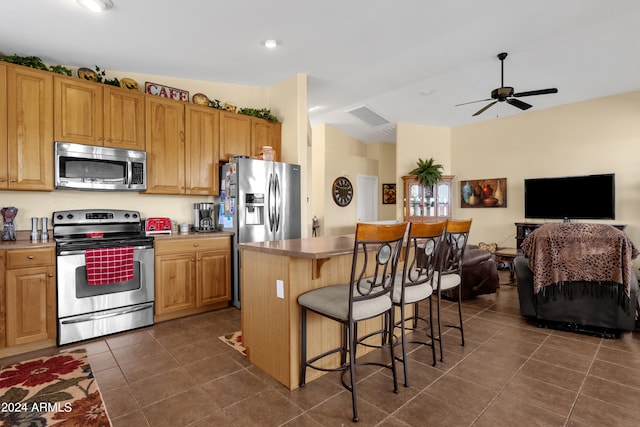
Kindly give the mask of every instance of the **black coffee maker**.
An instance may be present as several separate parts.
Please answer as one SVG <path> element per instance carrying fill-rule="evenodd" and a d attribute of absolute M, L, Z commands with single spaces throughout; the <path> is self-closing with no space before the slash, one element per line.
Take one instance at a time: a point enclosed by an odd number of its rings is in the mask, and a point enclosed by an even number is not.
<path fill-rule="evenodd" d="M 208 232 L 217 231 L 217 227 L 218 217 L 216 208 L 219 206 L 211 202 L 200 202 L 198 203 L 194 203 L 194 231 L 199 232 Z"/>

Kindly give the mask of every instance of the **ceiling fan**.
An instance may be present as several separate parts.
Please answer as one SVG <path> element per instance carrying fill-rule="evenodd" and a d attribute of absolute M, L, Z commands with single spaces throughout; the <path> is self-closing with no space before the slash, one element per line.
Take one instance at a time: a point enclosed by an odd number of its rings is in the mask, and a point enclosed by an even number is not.
<path fill-rule="evenodd" d="M 516 98 L 537 95 L 557 93 L 559 89 L 553 88 L 536 90 L 524 92 L 514 93 L 514 87 L 504 87 L 504 60 L 508 54 L 503 52 L 496 55 L 501 62 L 501 87 L 492 90 L 491 94 L 491 98 L 459 104 L 455 105 L 458 106 L 465 105 L 478 102 L 493 101 L 472 115 L 476 116 L 482 113 L 498 102 L 506 102 L 522 110 L 527 110 L 533 106 Z"/>

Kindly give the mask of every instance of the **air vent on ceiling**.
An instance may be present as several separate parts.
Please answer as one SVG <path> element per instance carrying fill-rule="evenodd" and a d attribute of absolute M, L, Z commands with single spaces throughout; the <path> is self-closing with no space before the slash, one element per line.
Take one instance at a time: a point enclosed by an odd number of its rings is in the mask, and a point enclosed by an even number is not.
<path fill-rule="evenodd" d="M 359 119 L 367 123 L 372 126 L 376 127 L 390 123 L 390 121 L 365 106 L 363 106 L 347 111 L 347 112 L 353 115 Z"/>

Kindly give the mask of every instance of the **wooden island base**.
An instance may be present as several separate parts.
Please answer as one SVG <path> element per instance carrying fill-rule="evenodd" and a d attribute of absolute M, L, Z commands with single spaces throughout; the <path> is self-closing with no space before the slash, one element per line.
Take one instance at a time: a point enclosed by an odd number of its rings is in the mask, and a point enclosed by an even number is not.
<path fill-rule="evenodd" d="M 350 276 L 354 236 L 350 235 L 243 244 L 239 245 L 241 249 L 241 313 L 243 344 L 247 349 L 248 361 L 270 375 L 291 390 L 299 387 L 300 353 L 300 310 L 297 300 L 298 296 L 313 289 L 339 283 L 347 283 Z M 336 322 L 309 312 L 308 322 L 308 353 L 310 357 L 339 346 L 341 341 L 341 326 Z M 381 329 L 381 318 L 374 318 L 359 325 L 359 334 L 363 335 Z M 326 358 L 323 367 L 334 367 L 339 365 L 339 355 Z M 307 369 L 307 382 L 320 377 L 325 372 Z M 374 350 L 360 346 L 358 356 Z M 282 292 L 278 295 L 278 281 L 282 281 Z"/>

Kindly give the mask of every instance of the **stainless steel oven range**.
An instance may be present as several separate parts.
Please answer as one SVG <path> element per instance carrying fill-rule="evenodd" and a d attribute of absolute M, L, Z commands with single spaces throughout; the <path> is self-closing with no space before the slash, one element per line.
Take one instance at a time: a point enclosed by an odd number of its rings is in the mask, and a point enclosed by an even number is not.
<path fill-rule="evenodd" d="M 153 237 L 145 235 L 139 212 L 124 210 L 91 210 L 54 211 L 52 220 L 53 232 L 56 243 L 58 345 L 66 344 L 146 326 L 153 325 L 154 303 L 154 260 Z"/>

